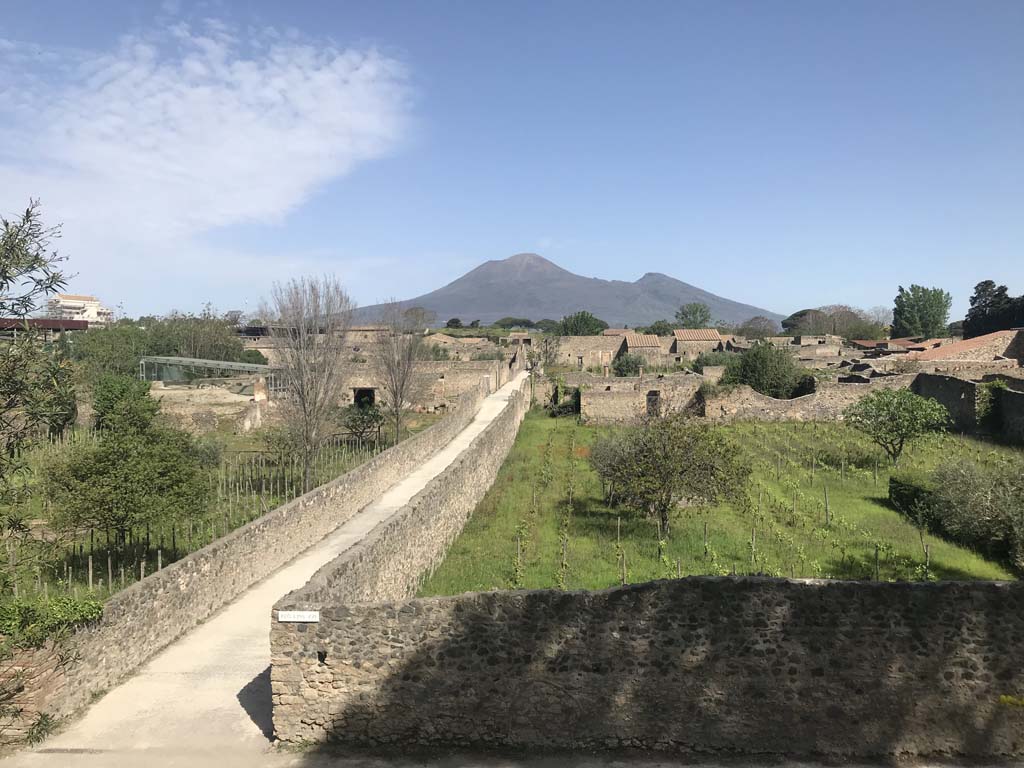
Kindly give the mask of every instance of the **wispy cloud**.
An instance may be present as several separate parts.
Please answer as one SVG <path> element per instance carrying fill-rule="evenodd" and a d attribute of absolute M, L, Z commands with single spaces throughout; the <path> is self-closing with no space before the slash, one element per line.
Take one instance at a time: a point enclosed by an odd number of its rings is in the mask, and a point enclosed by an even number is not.
<path fill-rule="evenodd" d="M 389 152 L 403 140 L 409 121 L 409 92 L 403 64 L 373 49 L 346 49 L 268 28 L 242 32 L 214 19 L 191 25 L 183 22 L 123 38 L 113 51 L 47 50 L 30 44 L 0 39 L 0 99 L 8 116 L 0 126 L 0 207 L 6 213 L 23 207 L 29 196 L 42 198 L 46 217 L 64 222 L 64 248 L 72 257 L 71 267 L 82 275 L 75 287 L 119 298 L 130 299 L 153 277 L 173 281 L 164 291 L 205 284 L 203 268 L 214 282 L 245 269 L 248 256 L 203 244 L 202 234 L 218 228 L 250 222 L 279 222 L 323 184 L 345 174 L 359 163 Z M 210 259 L 223 261 L 211 269 Z"/>

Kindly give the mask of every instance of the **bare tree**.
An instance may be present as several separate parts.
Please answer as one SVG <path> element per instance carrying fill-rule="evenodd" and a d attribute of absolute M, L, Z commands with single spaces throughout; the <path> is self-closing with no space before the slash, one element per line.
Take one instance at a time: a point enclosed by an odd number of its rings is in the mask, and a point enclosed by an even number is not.
<path fill-rule="evenodd" d="M 346 358 L 345 340 L 351 324 L 354 303 L 336 278 L 325 276 L 321 278 L 306 278 L 294 279 L 284 284 L 276 283 L 272 289 L 270 310 L 275 322 L 271 326 L 277 352 L 281 379 L 287 393 L 282 401 L 288 427 L 294 432 L 302 457 L 304 491 L 312 490 L 312 468 L 329 426 L 331 412 L 338 404 Z"/>
<path fill-rule="evenodd" d="M 372 358 L 372 363 L 385 397 L 383 408 L 392 422 L 395 442 L 399 441 L 404 420 L 405 410 L 418 394 L 422 384 L 421 368 L 425 352 L 423 329 L 420 325 L 420 318 L 403 311 L 398 302 L 390 301 L 384 305 L 381 314 L 381 323 L 384 329 Z"/>

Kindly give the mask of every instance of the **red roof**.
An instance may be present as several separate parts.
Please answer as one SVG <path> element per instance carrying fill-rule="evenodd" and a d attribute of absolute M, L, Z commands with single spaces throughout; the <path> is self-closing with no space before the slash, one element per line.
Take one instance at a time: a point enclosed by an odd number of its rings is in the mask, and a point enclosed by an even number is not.
<path fill-rule="evenodd" d="M 913 357 L 918 360 L 931 361 L 949 359 L 948 355 L 955 355 L 975 350 L 1001 338 L 1005 338 L 1008 347 L 1015 336 L 1023 331 L 1018 329 L 999 331 L 941 346 L 921 352 L 912 353 Z"/>
<path fill-rule="evenodd" d="M 626 343 L 628 348 L 660 348 L 660 343 L 658 335 L 650 334 L 626 333 Z"/>
<path fill-rule="evenodd" d="M 677 329 L 673 331 L 676 341 L 711 341 L 720 342 L 722 339 L 718 330 L 711 328 L 705 328 L 701 329 Z"/>

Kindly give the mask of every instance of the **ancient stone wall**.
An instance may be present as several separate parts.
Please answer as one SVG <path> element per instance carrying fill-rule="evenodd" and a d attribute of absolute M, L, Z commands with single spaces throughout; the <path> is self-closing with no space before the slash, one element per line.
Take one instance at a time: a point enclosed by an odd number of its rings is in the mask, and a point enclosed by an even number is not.
<path fill-rule="evenodd" d="M 721 422 L 750 420 L 771 421 L 825 421 L 841 419 L 843 409 L 872 392 L 883 388 L 905 388 L 910 386 L 917 374 L 908 374 L 874 379 L 869 383 L 849 383 L 819 382 L 817 391 L 808 395 L 788 400 L 778 400 L 759 393 L 744 384 L 704 398 L 704 414 L 710 421 Z"/>
<path fill-rule="evenodd" d="M 868 758 L 915 755 L 990 758 L 1024 754 L 1024 587 L 1016 583 L 881 583 L 698 577 L 589 592 L 494 592 L 365 605 L 322 594 L 319 624 L 274 624 L 275 733 L 286 742 L 333 742 L 358 745 L 600 749 L 630 748 L 724 755 L 747 754 Z"/>
<path fill-rule="evenodd" d="M 994 390 L 997 399 L 996 404 L 1001 426 L 1001 436 L 1008 441 L 1024 445 L 1024 391 L 1016 391 L 1011 389 Z"/>
<path fill-rule="evenodd" d="M 581 387 L 581 420 L 588 424 L 613 424 L 634 422 L 648 412 L 651 406 L 661 411 L 684 409 L 690 407 L 703 381 L 703 377 L 691 374 L 669 374 L 615 379 L 601 379 Z"/>
<path fill-rule="evenodd" d="M 917 394 L 937 401 L 947 409 L 954 428 L 961 431 L 972 431 L 978 427 L 977 410 L 977 383 L 951 376 L 923 373 L 916 377 L 911 388 Z"/>
<path fill-rule="evenodd" d="M 559 338 L 559 347 L 557 365 L 585 369 L 593 366 L 600 367 L 604 365 L 611 365 L 614 360 L 625 347 L 624 337 L 594 336 L 568 336 Z"/>
<path fill-rule="evenodd" d="M 451 414 L 424 431 L 382 453 L 348 473 L 268 513 L 114 595 L 105 604 L 102 620 L 75 633 L 69 647 L 78 659 L 64 670 L 62 684 L 51 684 L 52 693 L 43 702 L 34 690 L 23 692 L 37 708 L 63 716 L 87 704 L 94 692 L 108 689 L 129 675 L 150 657 L 206 619 L 254 583 L 273 572 L 338 527 L 442 447 L 471 422 L 488 390 L 482 383 L 462 396 Z"/>

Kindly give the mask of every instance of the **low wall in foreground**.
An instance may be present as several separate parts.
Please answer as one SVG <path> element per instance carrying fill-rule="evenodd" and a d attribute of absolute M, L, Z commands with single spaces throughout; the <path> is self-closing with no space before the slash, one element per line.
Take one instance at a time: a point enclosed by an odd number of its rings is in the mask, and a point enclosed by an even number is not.
<path fill-rule="evenodd" d="M 443 446 L 471 422 L 488 390 L 482 382 L 476 389 L 462 395 L 452 413 L 419 434 L 391 448 L 344 475 L 268 513 L 114 595 L 105 604 L 102 619 L 74 633 L 68 650 L 76 657 L 57 674 L 39 675 L 40 685 L 26 687 L 16 704 L 25 705 L 25 724 L 41 711 L 58 716 L 70 714 L 88 703 L 96 692 L 104 691 L 126 678 L 150 657 L 204 621 L 254 583 L 266 577 L 337 528 Z"/>
<path fill-rule="evenodd" d="M 319 592 L 319 624 L 273 624 L 274 728 L 281 739 L 362 745 L 561 748 L 576 749 L 634 748 L 716 754 L 820 755 L 858 758 L 903 755 L 993 757 L 1024 754 L 1024 589 L 1017 583 L 880 583 L 696 577 L 593 592 L 493 592 L 367 605 Z"/>
<path fill-rule="evenodd" d="M 508 405 L 449 467 L 437 476 L 405 506 L 370 532 L 364 540 L 318 571 L 304 587 L 289 594 L 275 605 L 271 622 L 271 682 L 273 694 L 275 735 L 285 741 L 324 741 L 330 734 L 332 698 L 318 687 L 321 674 L 317 655 L 320 644 L 306 645 L 318 631 L 318 625 L 278 621 L 280 611 L 326 610 L 334 614 L 336 606 L 405 599 L 415 594 L 424 576 L 438 565 L 495 478 L 512 445 L 529 403 L 521 390 L 513 395 Z M 329 653 L 340 653 L 342 648 L 331 645 Z M 312 653 L 313 667 L 306 666 Z"/>

